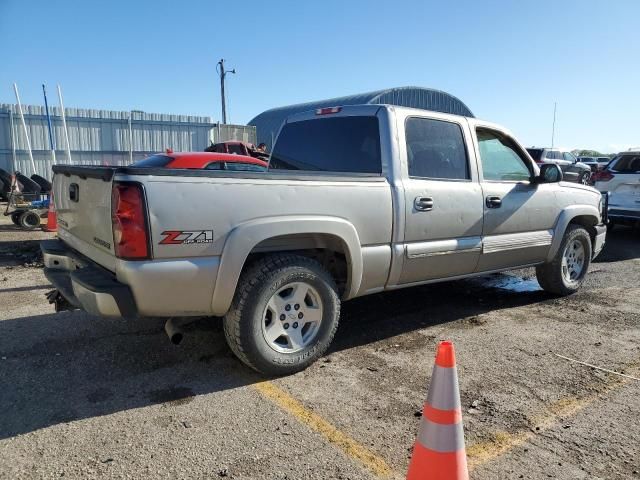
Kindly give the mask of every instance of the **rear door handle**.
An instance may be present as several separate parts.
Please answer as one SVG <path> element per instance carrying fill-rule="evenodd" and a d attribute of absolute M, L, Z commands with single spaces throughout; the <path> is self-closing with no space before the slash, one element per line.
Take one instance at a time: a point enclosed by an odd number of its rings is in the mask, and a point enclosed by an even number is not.
<path fill-rule="evenodd" d="M 423 211 L 428 211 L 432 210 L 434 205 L 433 198 L 431 197 L 420 197 L 420 196 L 415 198 L 414 202 L 414 206 L 416 210 Z"/>
<path fill-rule="evenodd" d="M 501 197 L 497 196 L 491 196 L 491 195 L 486 197 L 486 206 L 489 208 L 500 208 L 502 203 Z"/>

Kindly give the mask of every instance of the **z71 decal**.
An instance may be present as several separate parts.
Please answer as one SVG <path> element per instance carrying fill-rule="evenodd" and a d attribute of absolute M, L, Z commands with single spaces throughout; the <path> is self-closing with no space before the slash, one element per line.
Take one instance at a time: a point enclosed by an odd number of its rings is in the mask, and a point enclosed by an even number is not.
<path fill-rule="evenodd" d="M 158 244 L 163 245 L 177 245 L 190 244 L 213 243 L 213 230 L 200 230 L 188 231 L 184 230 L 180 231 L 175 231 L 165 231 L 161 233 L 166 237 Z"/>

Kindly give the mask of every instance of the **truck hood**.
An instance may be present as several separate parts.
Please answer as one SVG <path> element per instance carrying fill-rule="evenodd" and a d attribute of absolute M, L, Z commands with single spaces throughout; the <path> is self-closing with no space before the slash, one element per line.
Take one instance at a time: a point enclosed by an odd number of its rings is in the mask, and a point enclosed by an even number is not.
<path fill-rule="evenodd" d="M 601 194 L 595 187 L 581 184 L 572 182 L 562 181 L 560 183 L 563 188 L 576 189 L 591 192 L 595 195 L 600 196 Z"/>

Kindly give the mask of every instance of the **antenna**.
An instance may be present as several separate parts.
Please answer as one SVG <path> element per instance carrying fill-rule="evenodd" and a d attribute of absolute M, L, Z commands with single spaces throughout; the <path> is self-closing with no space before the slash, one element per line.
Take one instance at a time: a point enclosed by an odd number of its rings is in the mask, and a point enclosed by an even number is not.
<path fill-rule="evenodd" d="M 553 119 L 552 132 L 551 147 L 553 150 L 554 145 L 555 135 L 556 113 L 557 107 L 557 102 L 554 102 L 554 106 Z"/>

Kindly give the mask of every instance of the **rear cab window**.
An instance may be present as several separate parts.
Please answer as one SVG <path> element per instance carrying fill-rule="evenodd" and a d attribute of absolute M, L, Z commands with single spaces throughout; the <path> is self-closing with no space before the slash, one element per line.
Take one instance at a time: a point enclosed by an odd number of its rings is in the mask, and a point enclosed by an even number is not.
<path fill-rule="evenodd" d="M 167 166 L 174 158 L 164 155 L 153 155 L 144 159 L 137 161 L 130 165 L 131 167 L 158 168 L 162 168 Z"/>
<path fill-rule="evenodd" d="M 268 169 L 351 173 L 382 174 L 382 167 L 378 118 L 374 116 L 345 116 L 340 117 L 306 120 L 285 124 L 276 141 Z"/>
<path fill-rule="evenodd" d="M 230 171 L 238 171 L 257 172 L 261 172 L 266 171 L 266 168 L 260 165 L 247 163 L 231 162 L 225 162 L 225 170 Z"/>

